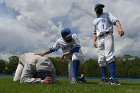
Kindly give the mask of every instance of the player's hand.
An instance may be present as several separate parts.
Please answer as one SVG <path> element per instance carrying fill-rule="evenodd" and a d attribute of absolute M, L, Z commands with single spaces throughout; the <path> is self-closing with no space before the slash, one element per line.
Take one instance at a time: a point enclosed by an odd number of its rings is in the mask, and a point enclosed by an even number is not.
<path fill-rule="evenodd" d="M 51 77 L 46 77 L 43 81 L 42 83 L 46 84 L 50 84 L 54 83 L 54 79 Z"/>
<path fill-rule="evenodd" d="M 97 47 L 96 42 L 93 43 L 93 44 L 96 49 Z"/>
<path fill-rule="evenodd" d="M 118 32 L 119 36 L 123 36 L 124 35 L 124 31 L 122 30 L 118 30 Z"/>
<path fill-rule="evenodd" d="M 59 58 L 62 60 L 63 60 L 65 56 L 62 54 L 62 56 L 61 54 Z"/>
<path fill-rule="evenodd" d="M 38 55 L 43 57 L 45 55 L 43 54 L 39 53 L 41 54 L 37 53 L 34 55 Z"/>

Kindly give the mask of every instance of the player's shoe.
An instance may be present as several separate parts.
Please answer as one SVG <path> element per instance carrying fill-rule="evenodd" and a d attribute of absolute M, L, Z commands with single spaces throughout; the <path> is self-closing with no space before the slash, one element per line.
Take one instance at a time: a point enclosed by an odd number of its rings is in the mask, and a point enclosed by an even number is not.
<path fill-rule="evenodd" d="M 115 80 L 114 80 L 111 78 L 109 79 L 110 85 L 121 85 L 117 79 Z"/>
<path fill-rule="evenodd" d="M 71 80 L 70 84 L 77 84 L 78 83 L 76 78 L 74 76 Z"/>
<path fill-rule="evenodd" d="M 83 74 L 80 75 L 82 76 L 78 78 L 78 82 L 87 82 Z"/>
<path fill-rule="evenodd" d="M 108 79 L 106 79 L 102 78 L 99 84 L 102 85 L 109 85 Z"/>
<path fill-rule="evenodd" d="M 112 81 L 111 84 L 112 85 L 121 85 L 118 80 L 114 80 L 116 81 Z"/>

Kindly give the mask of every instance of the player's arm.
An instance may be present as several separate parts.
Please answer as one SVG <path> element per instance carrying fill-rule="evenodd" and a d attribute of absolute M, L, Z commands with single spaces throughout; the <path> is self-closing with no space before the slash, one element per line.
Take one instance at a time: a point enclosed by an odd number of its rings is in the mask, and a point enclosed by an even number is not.
<path fill-rule="evenodd" d="M 76 52 L 78 53 L 81 47 L 78 45 L 76 46 L 69 51 L 64 53 L 60 56 L 60 59 L 64 59 L 65 56 L 72 54 Z"/>
<path fill-rule="evenodd" d="M 123 30 L 120 22 L 118 21 L 116 21 L 116 25 L 118 30 L 118 34 L 121 36 L 125 35 L 124 34 L 124 31 Z"/>
<path fill-rule="evenodd" d="M 36 54 L 42 56 L 49 54 L 52 54 L 50 53 L 57 51 L 60 47 L 59 38 L 54 44 L 52 48 L 50 48 L 46 51 L 44 53 Z"/>
<path fill-rule="evenodd" d="M 97 33 L 96 29 L 97 31 L 96 24 L 95 20 L 94 19 L 93 26 L 93 45 L 96 49 L 97 47 L 96 43 L 97 39 Z"/>
<path fill-rule="evenodd" d="M 123 30 L 121 24 L 117 18 L 110 13 L 109 14 L 109 18 L 112 24 L 117 26 L 118 33 L 121 37 L 122 36 L 124 35 L 124 31 Z"/>
<path fill-rule="evenodd" d="M 43 53 L 35 54 L 36 55 L 44 56 L 45 55 L 50 54 L 54 51 L 51 49 L 48 50 Z"/>
<path fill-rule="evenodd" d="M 96 33 L 94 33 L 93 38 L 93 44 L 96 49 L 97 47 L 96 43 L 97 39 Z"/>
<path fill-rule="evenodd" d="M 63 60 L 65 56 L 72 54 L 68 51 L 69 52 L 66 52 L 61 55 L 60 54 L 60 59 Z"/>

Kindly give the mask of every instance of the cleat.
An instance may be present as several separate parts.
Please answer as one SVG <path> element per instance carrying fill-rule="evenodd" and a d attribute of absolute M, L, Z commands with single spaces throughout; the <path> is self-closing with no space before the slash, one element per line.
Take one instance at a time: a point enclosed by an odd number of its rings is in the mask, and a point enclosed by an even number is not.
<path fill-rule="evenodd" d="M 117 79 L 115 80 L 114 80 L 111 78 L 109 79 L 110 85 L 121 85 Z"/>
<path fill-rule="evenodd" d="M 70 83 L 73 84 L 77 84 L 78 83 L 75 77 L 73 77 Z"/>
<path fill-rule="evenodd" d="M 102 78 L 100 83 L 98 84 L 103 85 L 109 85 L 108 79 L 106 79 Z"/>
<path fill-rule="evenodd" d="M 111 85 L 121 85 L 118 80 L 114 80 L 116 81 L 111 82 Z"/>
<path fill-rule="evenodd" d="M 85 79 L 84 75 L 82 74 L 81 73 L 81 77 L 78 78 L 78 82 L 87 82 Z"/>

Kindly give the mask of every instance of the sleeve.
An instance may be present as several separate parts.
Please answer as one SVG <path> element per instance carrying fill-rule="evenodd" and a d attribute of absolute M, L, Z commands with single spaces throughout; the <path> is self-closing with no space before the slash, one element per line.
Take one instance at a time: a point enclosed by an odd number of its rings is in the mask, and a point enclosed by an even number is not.
<path fill-rule="evenodd" d="M 93 24 L 93 33 L 96 34 L 96 26 L 94 21 Z"/>
<path fill-rule="evenodd" d="M 51 46 L 53 47 L 48 49 L 53 52 L 55 51 L 59 51 L 57 50 L 61 48 L 59 41 L 58 39 L 53 46 Z"/>
<path fill-rule="evenodd" d="M 110 13 L 107 14 L 109 14 L 109 18 L 112 24 L 115 25 L 118 20 L 115 16 Z"/>
<path fill-rule="evenodd" d="M 70 51 L 70 53 L 79 52 L 80 48 L 81 48 L 79 39 L 78 38 L 76 34 L 73 34 L 72 37 L 74 39 L 75 43 L 73 47 Z"/>

